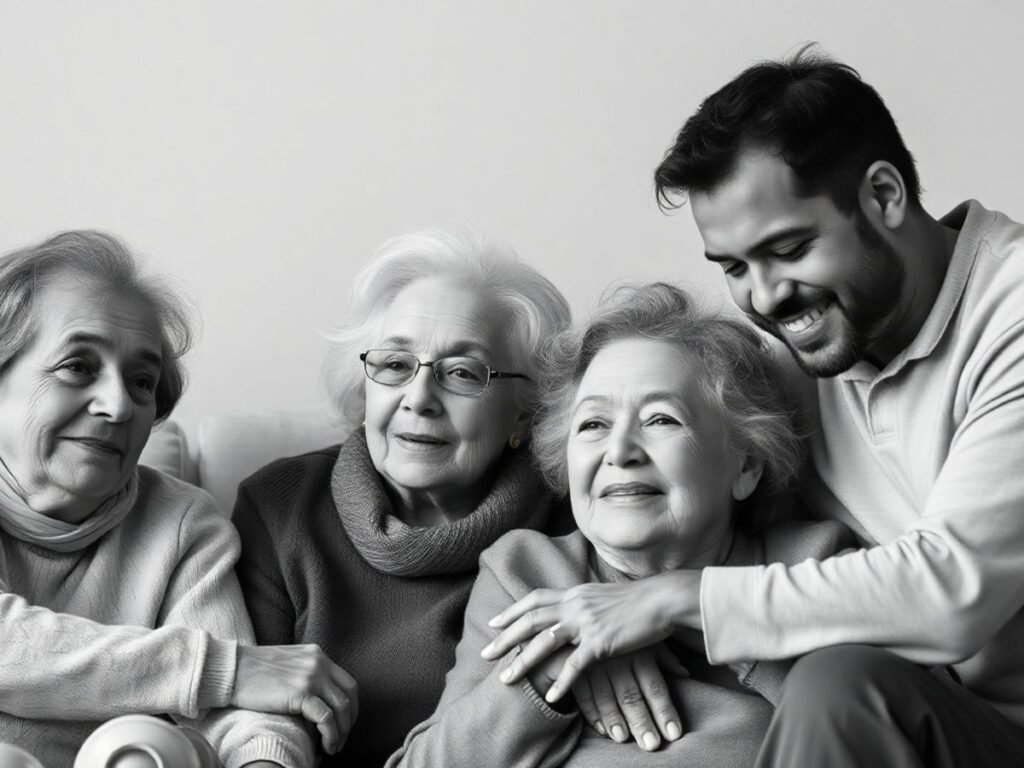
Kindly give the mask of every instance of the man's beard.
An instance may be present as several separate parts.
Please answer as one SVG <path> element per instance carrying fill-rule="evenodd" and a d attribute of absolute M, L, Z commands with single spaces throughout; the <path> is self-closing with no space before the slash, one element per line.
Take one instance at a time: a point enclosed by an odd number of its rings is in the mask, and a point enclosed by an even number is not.
<path fill-rule="evenodd" d="M 860 244 L 860 263 L 850 279 L 847 289 L 848 299 L 842 305 L 833 291 L 821 291 L 812 296 L 794 296 L 777 307 L 772 317 L 794 317 L 819 304 L 830 303 L 829 311 L 839 311 L 843 320 L 841 330 L 830 338 L 825 338 L 810 347 L 801 348 L 793 344 L 776 320 L 754 313 L 748 315 L 754 323 L 783 342 L 805 373 L 815 377 L 831 377 L 842 373 L 867 356 L 868 350 L 885 335 L 886 327 L 901 297 L 906 280 L 906 271 L 898 252 L 870 224 L 861 212 L 857 212 L 855 224 Z"/>

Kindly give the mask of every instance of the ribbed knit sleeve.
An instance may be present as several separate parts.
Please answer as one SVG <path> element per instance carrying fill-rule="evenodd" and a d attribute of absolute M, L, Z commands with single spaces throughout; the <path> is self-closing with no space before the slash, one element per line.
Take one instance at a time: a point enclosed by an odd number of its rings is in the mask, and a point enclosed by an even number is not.
<path fill-rule="evenodd" d="M 233 688 L 237 644 L 253 644 L 253 632 L 234 570 L 240 549 L 237 533 L 206 496 L 201 496 L 182 519 L 180 524 L 178 565 L 167 588 L 163 622 L 168 625 L 178 624 L 203 627 L 211 636 L 207 661 L 202 674 L 201 693 L 209 695 L 209 703 L 201 699 L 201 706 L 223 707 Z M 216 748 L 227 768 L 234 768 L 255 760 L 272 760 L 287 768 L 304 768 L 313 764 L 312 742 L 301 721 L 296 718 L 223 708 L 210 710 L 189 724 L 200 730 Z"/>
<path fill-rule="evenodd" d="M 456 649 L 456 663 L 447 676 L 443 695 L 434 714 L 410 732 L 403 745 L 388 761 L 387 768 L 429 768 L 433 766 L 456 768 L 533 768 L 560 766 L 574 749 L 582 725 L 580 716 L 561 714 L 550 707 L 527 680 L 513 686 L 502 683 L 497 677 L 514 656 L 514 652 L 496 662 L 484 661 L 480 655 L 481 649 L 498 635 L 487 623 L 488 619 L 515 601 L 502 585 L 500 577 L 488 565 L 485 557 L 467 605 L 463 637 Z"/>

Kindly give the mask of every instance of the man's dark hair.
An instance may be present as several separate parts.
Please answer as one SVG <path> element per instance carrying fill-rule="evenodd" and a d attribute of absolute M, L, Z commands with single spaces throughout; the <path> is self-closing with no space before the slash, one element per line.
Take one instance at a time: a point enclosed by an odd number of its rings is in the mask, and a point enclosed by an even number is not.
<path fill-rule="evenodd" d="M 875 160 L 889 161 L 902 175 L 912 208 L 920 208 L 920 184 L 913 158 L 900 136 L 893 118 L 879 95 L 853 68 L 815 52 L 813 44 L 803 47 L 791 60 L 762 62 L 749 68 L 705 100 L 684 125 L 654 175 L 659 207 L 670 210 L 682 204 L 679 194 L 711 191 L 730 177 L 742 152 L 751 149 L 776 154 L 795 172 L 800 196 L 826 193 L 839 210 L 849 214 L 858 206 L 858 187 L 865 171 Z"/>

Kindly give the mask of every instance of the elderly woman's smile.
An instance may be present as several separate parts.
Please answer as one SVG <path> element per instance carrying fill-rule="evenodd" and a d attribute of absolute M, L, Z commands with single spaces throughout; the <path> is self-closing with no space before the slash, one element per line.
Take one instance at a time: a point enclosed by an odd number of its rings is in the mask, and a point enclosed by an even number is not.
<path fill-rule="evenodd" d="M 730 450 L 722 417 L 704 396 L 696 362 L 686 351 L 668 342 L 639 338 L 629 338 L 609 343 L 595 355 L 578 386 L 567 449 L 569 490 L 577 525 L 605 557 L 629 572 L 660 571 L 684 562 L 714 561 L 729 544 L 732 522 L 733 486 L 742 471 L 742 457 Z"/>
<path fill-rule="evenodd" d="M 125 482 L 135 467 L 157 413 L 154 393 L 161 371 L 161 341 L 155 317 L 140 297 L 115 293 L 75 274 L 59 275 L 42 291 L 37 306 L 37 334 L 27 348 L 13 361 L 0 380 L 0 455 L 26 502 L 40 513 L 52 514 L 72 523 L 82 520 Z"/>

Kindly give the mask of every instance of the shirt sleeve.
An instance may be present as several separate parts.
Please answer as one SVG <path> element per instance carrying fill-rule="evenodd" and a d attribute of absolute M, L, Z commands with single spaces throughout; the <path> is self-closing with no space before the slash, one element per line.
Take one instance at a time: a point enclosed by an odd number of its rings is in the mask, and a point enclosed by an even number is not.
<path fill-rule="evenodd" d="M 253 631 L 234 570 L 240 549 L 238 537 L 234 529 L 215 507 L 212 500 L 202 495 L 182 520 L 179 538 L 180 554 L 174 577 L 168 587 L 163 624 L 201 627 L 213 637 L 245 645 L 253 644 Z M 207 738 L 226 762 L 224 768 L 234 768 L 256 760 L 270 760 L 288 768 L 303 768 L 313 765 L 313 743 L 301 720 L 294 717 L 273 715 L 230 708 L 216 708 L 203 713 L 196 719 L 187 721 Z"/>
<path fill-rule="evenodd" d="M 928 665 L 956 663 L 974 655 L 1020 610 L 1024 593 L 1024 478 L 1019 461 L 1024 452 L 1024 331 L 1019 323 L 999 336 L 961 386 L 967 388 L 965 409 L 956 428 L 947 455 L 918 519 L 895 539 L 876 547 L 789 566 L 779 564 L 742 568 L 707 568 L 702 574 L 700 604 L 708 659 L 714 663 L 791 657 L 833 644 L 858 643 L 884 647 L 917 663 Z"/>
<path fill-rule="evenodd" d="M 76 615 L 57 612 L 30 604 L 0 581 L 0 680 L 0 711 L 28 719 L 95 720 L 136 712 L 172 712 L 195 716 L 203 706 L 226 705 L 234 673 L 235 644 L 214 640 L 200 630 L 179 626 L 151 630 L 143 627 L 105 625 Z M 204 686 L 204 671 L 210 672 Z"/>
<path fill-rule="evenodd" d="M 494 663 L 480 657 L 480 650 L 498 635 L 486 622 L 514 601 L 503 587 L 494 571 L 487 566 L 485 556 L 466 609 L 463 637 L 457 647 L 455 667 L 447 674 L 445 689 L 437 708 L 431 717 L 411 730 L 402 746 L 388 761 L 387 768 L 446 766 L 453 768 L 475 768 L 480 765 L 498 768 L 546 768 L 561 765 L 575 746 L 581 727 L 580 716 L 559 713 L 548 705 L 527 679 L 513 685 L 503 684 L 497 677 L 514 657 L 515 651 Z"/>

